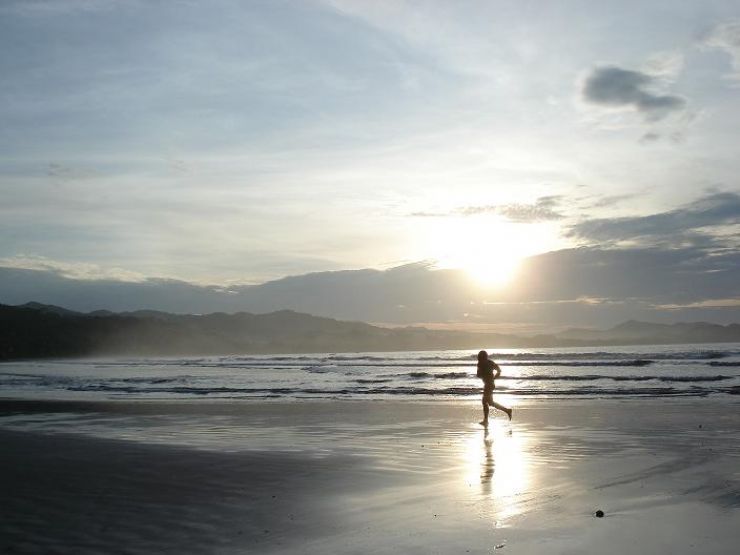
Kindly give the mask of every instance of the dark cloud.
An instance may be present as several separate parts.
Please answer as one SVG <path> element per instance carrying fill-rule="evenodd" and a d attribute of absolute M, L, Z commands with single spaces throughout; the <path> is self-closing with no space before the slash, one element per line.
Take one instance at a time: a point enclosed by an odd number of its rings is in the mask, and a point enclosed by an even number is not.
<path fill-rule="evenodd" d="M 727 323 L 740 320 L 740 308 L 729 303 L 724 307 L 711 310 L 680 310 L 670 313 L 660 308 L 668 305 L 683 306 L 705 303 L 710 299 L 740 299 L 740 255 L 736 249 L 719 254 L 703 248 L 668 248 L 652 247 L 627 249 L 582 248 L 557 251 L 530 258 L 522 268 L 518 291 L 522 301 L 552 303 L 558 300 L 565 301 L 583 299 L 586 305 L 589 299 L 607 299 L 609 303 L 594 303 L 589 306 L 571 304 L 558 308 L 541 309 L 538 314 L 542 321 L 571 321 L 580 320 L 591 325 L 628 318 L 669 321 L 705 319 Z"/>
<path fill-rule="evenodd" d="M 566 236 L 594 243 L 611 244 L 627 241 L 642 243 L 647 245 L 660 243 L 687 244 L 698 246 L 710 246 L 716 244 L 717 235 L 705 234 L 707 228 L 740 223 L 740 195 L 732 192 L 717 192 L 705 196 L 690 204 L 674 210 L 645 216 L 596 219 L 585 220 L 571 227 Z"/>
<path fill-rule="evenodd" d="M 640 142 L 644 144 L 656 142 L 660 140 L 662 136 L 658 133 L 652 132 L 647 132 L 640 138 Z"/>
<path fill-rule="evenodd" d="M 416 212 L 409 215 L 416 217 L 437 217 L 460 216 L 471 216 L 483 214 L 492 214 L 502 216 L 515 223 L 533 223 L 563 219 L 564 215 L 556 210 L 562 198 L 556 195 L 541 197 L 533 204 L 521 204 L 517 203 L 498 205 L 466 206 L 455 209 L 449 212 Z"/>
<path fill-rule="evenodd" d="M 522 271 L 519 292 L 523 300 L 536 301 L 568 300 L 580 297 L 605 298 L 623 302 L 633 299 L 660 304 L 669 299 L 694 302 L 702 299 L 740 297 L 740 252 L 733 250 L 718 253 L 701 247 L 671 248 L 654 247 L 615 249 L 583 247 L 552 252 L 528 258 Z"/>
<path fill-rule="evenodd" d="M 584 99 L 590 103 L 613 107 L 632 107 L 642 114 L 647 120 L 654 121 L 660 120 L 672 112 L 681 111 L 686 105 L 686 99 L 680 96 L 656 94 L 650 91 L 650 87 L 656 84 L 656 78 L 648 74 L 636 71 L 623 69 L 615 66 L 595 67 L 584 81 L 582 93 Z"/>
<path fill-rule="evenodd" d="M 622 195 L 612 195 L 601 198 L 595 201 L 588 205 L 589 208 L 599 208 L 610 207 L 618 204 L 623 201 L 634 197 L 636 195 L 630 194 L 624 194 Z"/>

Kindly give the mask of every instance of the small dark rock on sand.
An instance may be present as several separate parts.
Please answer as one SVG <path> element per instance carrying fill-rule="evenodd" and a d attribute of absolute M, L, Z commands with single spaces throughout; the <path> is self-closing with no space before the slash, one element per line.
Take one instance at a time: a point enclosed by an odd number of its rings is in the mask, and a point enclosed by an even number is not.
<path fill-rule="evenodd" d="M 604 513 L 603 511 L 599 509 L 600 510 L 595 511 L 594 516 L 599 518 L 603 518 L 605 514 Z"/>

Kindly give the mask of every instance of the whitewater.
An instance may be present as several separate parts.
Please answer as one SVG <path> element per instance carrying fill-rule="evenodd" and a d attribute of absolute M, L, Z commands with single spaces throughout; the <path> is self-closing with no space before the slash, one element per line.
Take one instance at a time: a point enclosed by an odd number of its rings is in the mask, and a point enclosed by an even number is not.
<path fill-rule="evenodd" d="M 139 399 L 342 398 L 461 398 L 479 395 L 481 382 L 475 377 L 475 350 L 442 350 L 416 352 L 219 356 L 172 358 L 82 359 L 7 362 L 0 364 L 0 395 L 6 398 L 104 400 L 120 398 Z M 692 345 L 533 349 L 488 349 L 503 370 L 496 384 L 497 393 L 518 397 L 581 396 L 596 397 L 734 395 L 740 393 L 740 343 Z"/>

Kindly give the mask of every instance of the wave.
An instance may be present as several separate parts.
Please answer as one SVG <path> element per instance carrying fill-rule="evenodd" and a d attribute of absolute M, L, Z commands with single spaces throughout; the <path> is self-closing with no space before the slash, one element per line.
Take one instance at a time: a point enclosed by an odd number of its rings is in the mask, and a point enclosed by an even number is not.
<path fill-rule="evenodd" d="M 468 368 L 475 369 L 474 365 L 467 363 L 426 363 L 413 361 L 409 362 L 347 364 L 342 363 L 305 365 L 306 364 L 294 365 L 276 366 L 265 364 L 255 365 L 251 367 L 276 369 L 301 367 L 304 371 L 317 372 L 333 371 L 321 369 L 351 369 L 374 368 Z M 500 367 L 545 367 L 549 366 L 556 367 L 641 367 L 650 365 L 655 361 L 642 359 L 634 359 L 632 360 L 604 361 L 552 361 L 548 362 L 540 361 L 515 362 L 509 363 L 501 362 Z M 237 367 L 229 364 L 228 368 L 240 368 L 249 369 L 251 366 Z"/>
<path fill-rule="evenodd" d="M 399 353 L 355 353 L 210 356 L 162 358 L 97 359 L 0 364 L 0 389 L 9 396 L 39 395 L 64 396 L 66 392 L 76 392 L 73 397 L 147 399 L 210 398 L 322 398 L 362 396 L 369 398 L 404 395 L 420 398 L 444 395 L 479 397 L 482 385 L 475 375 L 475 351 L 431 351 Z M 504 371 L 496 382 L 499 392 L 514 396 L 560 396 L 565 395 L 620 396 L 740 394 L 740 343 L 713 348 L 669 347 L 573 349 L 551 352 L 547 349 L 512 352 L 491 352 Z"/>
<path fill-rule="evenodd" d="M 579 375 L 556 375 L 536 374 L 534 375 L 513 376 L 503 375 L 496 378 L 497 382 L 504 381 L 526 382 L 533 381 L 574 382 L 607 380 L 619 382 L 638 382 L 657 381 L 669 383 L 674 382 L 713 382 L 737 379 L 737 376 L 719 375 L 628 375 L 624 376 L 616 375 L 591 374 Z M 456 372 L 433 374 L 425 372 L 411 372 L 406 374 L 383 374 L 379 376 L 383 379 L 448 379 L 477 379 L 473 373 Z"/>
<path fill-rule="evenodd" d="M 729 356 L 740 355 L 740 351 L 736 350 L 697 350 L 665 352 L 647 352 L 593 351 L 551 353 L 543 352 L 499 353 L 489 353 L 489 357 L 498 360 L 516 360 L 520 359 L 543 360 L 574 359 L 584 358 L 593 359 L 628 359 L 641 358 L 659 360 L 709 360 L 725 358 Z"/>
<path fill-rule="evenodd" d="M 449 372 L 447 373 L 442 373 L 434 374 L 434 377 L 438 379 L 465 379 L 471 377 L 470 373 L 464 372 Z"/>
<path fill-rule="evenodd" d="M 89 365 L 102 370 L 106 368 L 171 367 L 204 368 L 242 370 L 258 369 L 285 370 L 300 368 L 310 372 L 320 373 L 340 370 L 321 370 L 326 367 L 349 369 L 376 368 L 473 368 L 475 363 L 475 355 L 455 353 L 426 354 L 415 352 L 407 353 L 287 355 L 267 355 L 179 358 L 155 358 L 104 360 L 97 359 L 60 361 L 50 361 L 45 364 L 62 365 Z M 637 352 L 633 350 L 624 352 L 612 350 L 563 352 L 525 351 L 515 353 L 507 352 L 492 352 L 490 356 L 503 367 L 547 367 L 599 367 L 603 366 L 622 367 L 634 367 L 647 366 L 657 363 L 682 365 L 701 364 L 716 366 L 739 367 L 740 361 L 723 359 L 740 356 L 740 350 L 736 349 L 708 349 L 667 352 Z"/>
<path fill-rule="evenodd" d="M 496 380 L 512 380 L 525 382 L 530 381 L 590 381 L 607 380 L 621 382 L 628 382 L 632 381 L 641 382 L 649 381 L 672 382 L 710 382 L 730 380 L 737 378 L 734 376 L 716 375 L 712 376 L 692 375 L 677 376 L 641 375 L 616 376 L 612 375 L 587 375 L 565 376 L 533 375 L 529 376 L 514 377 L 512 376 L 501 376 Z"/>
<path fill-rule="evenodd" d="M 100 366 L 145 366 L 156 365 L 193 366 L 270 365 L 276 363 L 288 363 L 288 365 L 306 365 L 307 361 L 318 363 L 379 363 L 383 365 L 394 362 L 399 364 L 410 363 L 475 364 L 476 353 L 430 355 L 417 352 L 396 352 L 389 356 L 385 353 L 370 354 L 262 355 L 235 355 L 210 357 L 140 358 L 109 360 L 92 359 L 68 361 L 62 360 L 54 361 L 55 364 L 92 364 Z M 488 352 L 491 358 L 502 363 L 566 361 L 592 360 L 596 361 L 605 360 L 613 361 L 630 360 L 716 360 L 734 356 L 740 356 L 740 349 L 699 349 L 698 350 L 642 352 L 634 351 L 583 351 L 561 352 L 530 351 L 514 352 Z"/>
<path fill-rule="evenodd" d="M 336 365 L 313 365 L 311 366 L 306 366 L 301 369 L 311 373 L 327 373 L 336 371 Z"/>
<path fill-rule="evenodd" d="M 255 396 L 288 396 L 317 395 L 322 397 L 382 395 L 428 396 L 432 397 L 447 396 L 478 396 L 481 388 L 473 387 L 423 388 L 415 387 L 394 387 L 390 386 L 368 387 L 363 386 L 328 389 L 273 387 L 258 388 L 214 387 L 205 388 L 187 387 L 138 388 L 131 386 L 112 386 L 101 384 L 91 384 L 67 388 L 73 391 L 89 391 L 113 393 L 174 394 L 185 394 L 202 396 L 232 394 Z M 637 388 L 610 388 L 587 386 L 567 389 L 540 388 L 516 389 L 516 396 L 586 396 L 609 397 L 638 396 L 704 396 L 715 393 L 740 394 L 740 386 L 707 388 L 682 389 L 667 387 Z"/>
<path fill-rule="evenodd" d="M 597 360 L 582 361 L 574 361 L 570 360 L 566 361 L 530 361 L 522 362 L 502 363 L 501 366 L 560 366 L 583 367 L 637 367 L 648 366 L 656 361 L 649 359 L 626 359 L 622 360 L 596 361 Z"/>
<path fill-rule="evenodd" d="M 522 360 L 535 361 L 594 359 L 608 359 L 612 360 L 631 359 L 678 360 L 712 360 L 740 354 L 738 350 L 726 350 L 707 349 L 703 350 L 676 351 L 672 352 L 653 352 L 649 353 L 610 351 L 553 352 L 531 352 L 525 351 L 517 353 L 505 352 L 489 352 L 489 357 L 495 360 L 510 361 Z M 414 352 L 407 355 L 415 355 L 410 357 L 396 355 L 392 357 L 377 355 L 358 354 L 354 355 L 328 355 L 325 360 L 350 361 L 368 361 L 385 362 L 402 361 L 412 359 L 418 361 L 469 362 L 475 363 L 477 353 L 458 355 L 425 355 Z M 283 360 L 290 360 L 288 356 Z"/>
<path fill-rule="evenodd" d="M 160 392 L 194 394 L 208 394 L 212 392 L 226 392 L 233 393 L 246 392 L 275 391 L 271 387 L 226 386 L 200 385 L 188 377 L 166 378 L 157 377 L 143 378 L 127 378 L 107 380 L 84 383 L 78 379 L 33 377 L 29 379 L 17 378 L 1 381 L 6 386 L 25 386 L 61 388 L 71 391 L 92 391 L 130 393 L 156 393 Z M 566 376 L 560 375 L 502 376 L 497 379 L 497 390 L 511 392 L 517 395 L 538 383 L 537 390 L 541 392 L 550 391 L 553 384 L 564 384 L 559 390 L 565 390 L 580 383 L 621 383 L 625 384 L 654 382 L 666 384 L 707 384 L 740 379 L 738 376 L 724 375 L 684 375 L 680 376 L 640 375 L 617 376 L 609 375 L 588 374 L 584 375 Z M 425 391 L 429 389 L 423 385 L 405 386 L 401 380 L 409 379 L 420 384 L 426 383 L 443 385 L 444 381 L 463 379 L 476 380 L 474 385 L 467 385 L 462 388 L 473 393 L 481 391 L 481 386 L 473 375 L 459 373 L 433 374 L 421 372 L 402 375 L 384 375 L 373 377 L 358 378 L 352 381 L 360 385 L 387 384 L 391 387 Z M 320 387 L 306 389 L 298 386 L 278 388 L 287 391 L 319 393 L 330 391 L 332 387 L 339 384 L 322 383 Z"/>
<path fill-rule="evenodd" d="M 126 383 L 143 383 L 141 384 L 149 383 L 153 384 L 176 383 L 181 383 L 185 382 L 190 378 L 187 376 L 180 376 L 176 378 L 159 378 L 153 377 L 143 378 L 123 378 L 119 381 Z"/>

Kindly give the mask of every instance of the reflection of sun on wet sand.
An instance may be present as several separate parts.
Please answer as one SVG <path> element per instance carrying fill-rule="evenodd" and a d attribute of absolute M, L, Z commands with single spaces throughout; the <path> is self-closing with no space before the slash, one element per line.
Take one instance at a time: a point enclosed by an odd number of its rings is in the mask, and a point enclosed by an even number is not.
<path fill-rule="evenodd" d="M 494 419 L 486 432 L 475 424 L 480 404 L 371 402 L 125 403 L 0 402 L 0 491 L 0 549 L 33 552 L 132 551 L 302 553 L 459 553 L 488 553 L 500 546 L 513 553 L 735 553 L 740 513 L 740 415 L 737 400 L 719 399 L 531 402 L 517 407 L 517 420 Z M 604 518 L 594 518 L 595 510 L 604 510 Z"/>
<path fill-rule="evenodd" d="M 530 463 L 525 446 L 527 433 L 515 433 L 508 424 L 504 427 L 494 426 L 472 433 L 465 441 L 464 459 L 469 468 L 466 480 L 468 487 L 478 483 L 482 499 L 479 513 L 496 521 L 497 526 L 505 526 L 508 519 L 523 511 L 522 503 L 524 494 L 530 489 Z"/>

